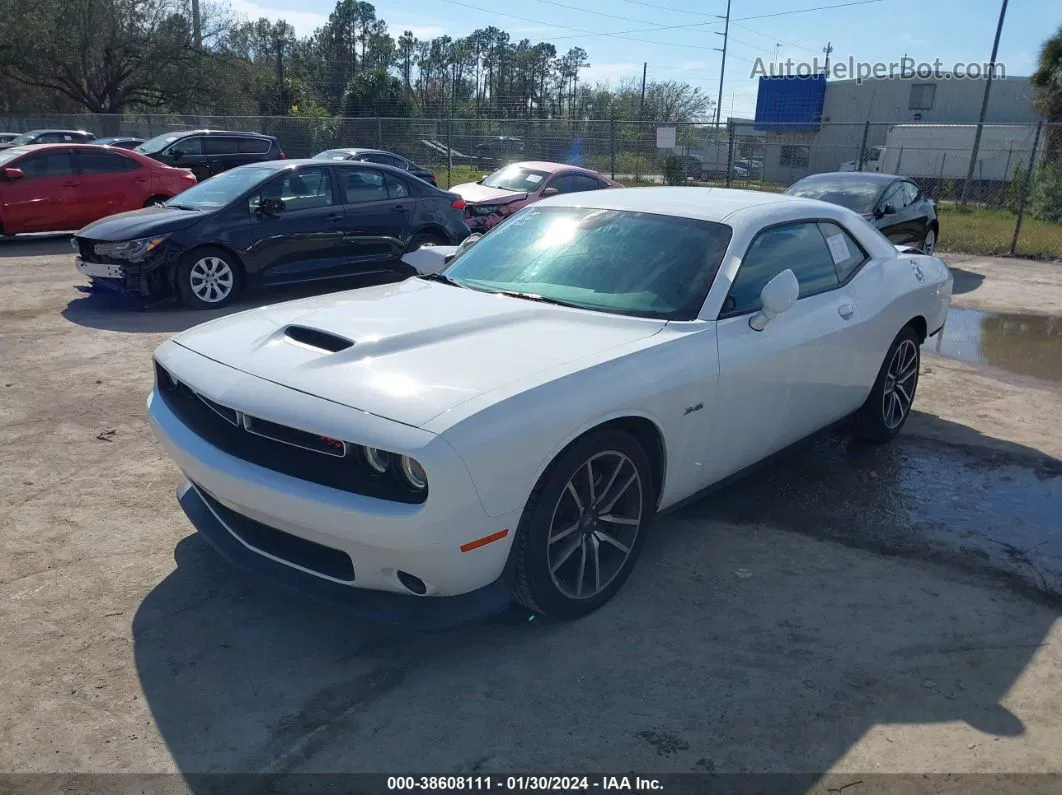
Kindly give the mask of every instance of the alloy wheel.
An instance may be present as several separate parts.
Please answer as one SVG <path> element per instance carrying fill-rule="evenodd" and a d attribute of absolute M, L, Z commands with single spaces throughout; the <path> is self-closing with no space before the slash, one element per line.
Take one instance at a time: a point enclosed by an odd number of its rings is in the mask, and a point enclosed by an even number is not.
<path fill-rule="evenodd" d="M 935 247 L 935 230 L 929 229 L 926 234 L 922 248 L 925 255 L 932 255 Z"/>
<path fill-rule="evenodd" d="M 608 450 L 593 455 L 570 476 L 554 508 L 547 540 L 547 561 L 554 586 L 567 598 L 579 600 L 589 599 L 604 591 L 622 570 L 630 555 L 642 524 L 643 489 L 639 471 L 628 456 L 618 451 Z"/>
<path fill-rule="evenodd" d="M 235 278 L 231 266 L 224 260 L 217 257 L 210 256 L 202 258 L 195 262 L 191 269 L 189 278 L 192 291 L 199 299 L 207 303 L 217 303 L 227 299 L 233 289 Z"/>
<path fill-rule="evenodd" d="M 918 371 L 918 350 L 915 342 L 910 339 L 903 339 L 894 351 L 885 380 L 882 405 L 884 425 L 891 431 L 900 426 L 910 410 L 914 395 Z"/>

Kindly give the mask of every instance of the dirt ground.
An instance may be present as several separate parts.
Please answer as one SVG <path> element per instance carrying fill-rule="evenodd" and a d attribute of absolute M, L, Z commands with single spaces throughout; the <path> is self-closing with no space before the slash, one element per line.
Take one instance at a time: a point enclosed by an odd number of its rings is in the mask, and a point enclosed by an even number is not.
<path fill-rule="evenodd" d="M 580 623 L 494 622 L 426 636 L 366 624 L 233 571 L 192 531 L 173 497 L 181 476 L 153 439 L 144 418 L 152 349 L 171 333 L 210 316 L 165 308 L 141 311 L 77 294 L 69 240 L 61 236 L 0 242 L 0 773 L 181 773 L 166 785 L 175 791 L 212 792 L 206 773 L 601 771 L 607 773 L 727 772 L 884 773 L 1062 773 L 1062 625 L 1057 621 L 1062 587 L 1062 393 L 1059 383 L 925 353 L 916 409 L 901 437 L 885 448 L 858 446 L 836 435 L 815 440 L 740 483 L 661 520 L 631 581 L 612 603 Z M 957 258 L 956 306 L 1011 313 L 1062 314 L 1062 268 L 1018 261 Z M 269 294 L 244 301 L 237 309 L 282 297 Z M 29 779 L 7 777 L 8 785 L 29 789 Z"/>

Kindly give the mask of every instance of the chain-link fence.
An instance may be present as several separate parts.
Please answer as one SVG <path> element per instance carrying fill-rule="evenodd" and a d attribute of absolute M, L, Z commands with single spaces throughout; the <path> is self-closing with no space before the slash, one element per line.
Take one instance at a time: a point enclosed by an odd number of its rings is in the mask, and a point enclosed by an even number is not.
<path fill-rule="evenodd" d="M 473 180 L 507 162 L 541 160 L 579 164 L 612 176 L 625 185 L 697 183 L 780 192 L 804 176 L 839 171 L 875 172 L 907 176 L 937 203 L 941 249 L 986 254 L 1012 253 L 1062 259 L 1062 125 L 984 124 L 978 140 L 977 125 L 895 124 L 823 122 L 816 130 L 758 129 L 752 121 L 735 121 L 717 126 L 613 120 L 346 118 L 302 116 L 248 117 L 129 114 L 57 116 L 0 116 L 0 130 L 18 132 L 41 128 L 86 129 L 98 135 L 150 137 L 175 131 L 202 128 L 257 131 L 277 137 L 288 158 L 307 157 L 332 147 L 370 147 L 393 151 L 434 170 L 442 187 Z"/>

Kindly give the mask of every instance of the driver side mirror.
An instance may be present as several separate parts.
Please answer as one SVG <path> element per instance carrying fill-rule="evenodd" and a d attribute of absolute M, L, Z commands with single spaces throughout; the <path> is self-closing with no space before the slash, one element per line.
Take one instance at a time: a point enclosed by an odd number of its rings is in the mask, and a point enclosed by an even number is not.
<path fill-rule="evenodd" d="M 482 174 L 476 182 L 476 184 L 483 184 L 483 182 L 487 179 L 489 175 L 487 174 Z"/>
<path fill-rule="evenodd" d="M 547 197 L 557 195 L 560 191 L 555 187 L 546 187 L 542 192 L 542 198 Z"/>
<path fill-rule="evenodd" d="M 896 207 L 893 204 L 889 203 L 885 204 L 881 211 L 882 215 L 888 215 L 895 214 L 897 211 Z"/>
<path fill-rule="evenodd" d="M 24 173 L 21 169 L 13 167 L 8 167 L 3 169 L 3 176 L 8 180 L 14 181 L 24 177 Z"/>
<path fill-rule="evenodd" d="M 172 149 L 170 152 L 170 156 L 176 161 L 181 160 L 184 156 L 184 152 L 179 149 Z"/>
<path fill-rule="evenodd" d="M 750 327 L 757 331 L 763 331 L 767 324 L 777 316 L 792 307 L 799 297 L 799 282 L 791 269 L 786 269 L 770 280 L 762 289 L 760 295 L 761 310 L 752 316 L 749 321 Z"/>
<path fill-rule="evenodd" d="M 263 198 L 259 204 L 258 211 L 260 215 L 275 216 L 280 214 L 285 210 L 285 205 L 282 199 L 276 198 Z"/>

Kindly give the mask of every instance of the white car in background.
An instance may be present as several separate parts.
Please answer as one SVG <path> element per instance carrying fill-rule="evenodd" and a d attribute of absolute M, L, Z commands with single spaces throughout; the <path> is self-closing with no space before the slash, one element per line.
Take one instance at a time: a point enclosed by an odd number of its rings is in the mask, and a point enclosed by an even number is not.
<path fill-rule="evenodd" d="M 196 527 L 231 559 L 276 578 L 345 593 L 383 592 L 411 597 L 450 597 L 501 586 L 530 610 L 557 617 L 579 617 L 608 601 L 628 578 L 656 515 L 808 435 L 853 415 L 858 435 L 884 442 L 898 433 L 909 415 L 918 381 L 920 343 L 943 328 L 951 297 L 952 275 L 938 258 L 900 251 L 855 213 L 832 204 L 766 193 L 704 188 L 645 188 L 570 194 L 542 200 L 461 249 L 440 271 L 389 284 L 263 307 L 209 322 L 167 341 L 156 350 L 156 384 L 147 404 L 155 432 L 187 477 L 180 500 Z M 416 256 L 441 263 L 455 249 L 421 250 Z"/>

